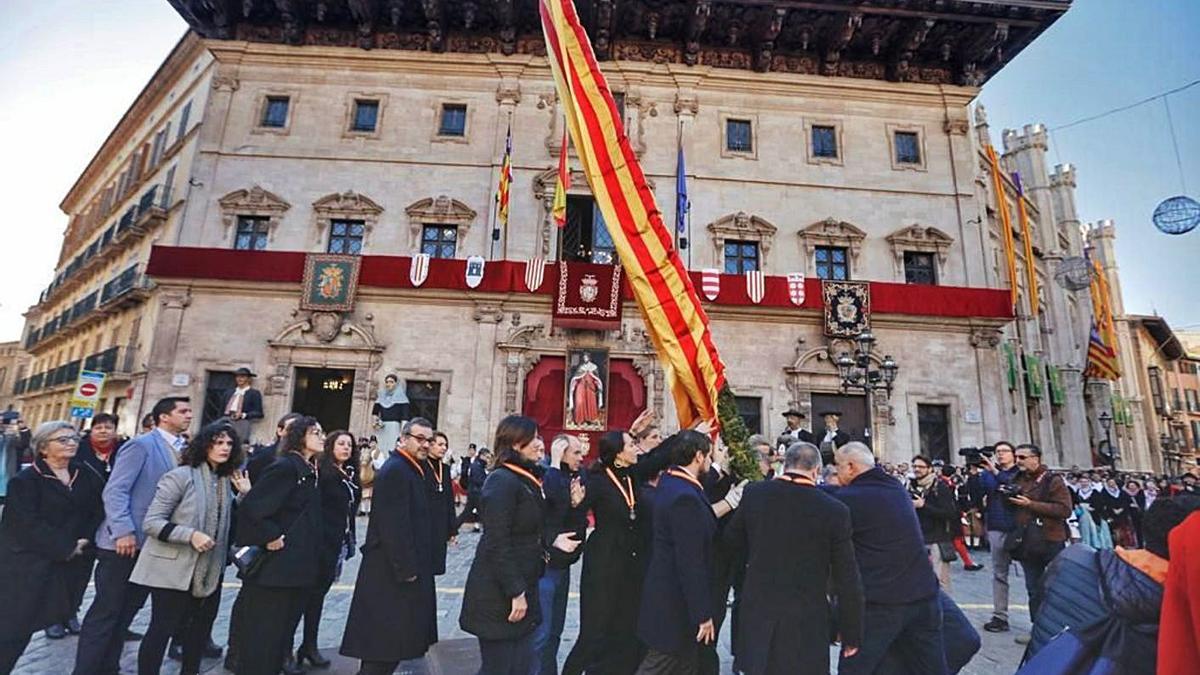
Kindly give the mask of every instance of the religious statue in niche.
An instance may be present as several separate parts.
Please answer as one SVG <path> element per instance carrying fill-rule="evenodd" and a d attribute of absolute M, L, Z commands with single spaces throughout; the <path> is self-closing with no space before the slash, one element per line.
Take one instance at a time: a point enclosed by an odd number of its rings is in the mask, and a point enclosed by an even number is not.
<path fill-rule="evenodd" d="M 564 413 L 564 428 L 570 430 L 604 430 L 607 426 L 607 413 L 606 396 L 609 360 L 607 349 L 574 349 L 567 352 L 566 361 L 566 371 L 568 375 L 566 386 L 566 407 Z"/>

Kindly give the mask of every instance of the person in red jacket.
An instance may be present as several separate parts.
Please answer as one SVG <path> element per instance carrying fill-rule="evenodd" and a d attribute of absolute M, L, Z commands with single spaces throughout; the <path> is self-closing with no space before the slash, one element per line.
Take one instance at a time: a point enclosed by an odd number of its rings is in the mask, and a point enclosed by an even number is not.
<path fill-rule="evenodd" d="M 1170 558 L 1160 617 L 1158 647 L 1157 675 L 1181 675 L 1194 672 L 1200 661 L 1200 512 L 1194 512 L 1180 525 L 1170 532 L 1168 539 Z"/>

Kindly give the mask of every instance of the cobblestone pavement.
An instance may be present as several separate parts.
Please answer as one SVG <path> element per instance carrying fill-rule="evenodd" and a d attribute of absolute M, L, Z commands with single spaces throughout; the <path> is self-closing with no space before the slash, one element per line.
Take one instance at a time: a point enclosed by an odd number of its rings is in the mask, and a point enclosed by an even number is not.
<path fill-rule="evenodd" d="M 464 529 L 457 546 L 450 549 L 446 574 L 437 580 L 439 629 L 442 642 L 440 664 L 405 664 L 402 673 L 465 673 L 466 666 L 459 665 L 465 660 L 462 655 L 470 652 L 473 638 L 457 626 L 464 584 L 479 536 Z M 1019 566 L 1014 566 L 1011 581 L 1011 621 L 1014 632 L 995 634 L 979 631 L 983 642 L 982 649 L 961 673 L 965 675 L 998 675 L 1015 671 L 1023 648 L 1014 642 L 1015 636 L 1030 629 L 1025 592 Z M 959 563 L 953 564 L 951 594 L 960 605 L 977 629 L 990 617 L 991 599 L 990 557 L 985 551 L 975 555 L 986 567 L 983 571 L 965 572 Z M 320 631 L 320 644 L 327 657 L 334 657 L 343 631 L 360 557 L 349 560 L 340 580 L 335 584 L 327 598 Z M 56 641 L 47 639 L 40 632 L 33 639 L 14 672 L 18 674 L 65 674 L 71 672 L 77 639 L 72 636 Z M 561 662 L 573 645 L 578 631 L 578 577 L 580 564 L 573 568 L 572 592 L 560 655 Z M 228 633 L 229 612 L 239 587 L 238 581 L 234 578 L 226 582 L 213 634 L 218 643 L 225 643 Z M 122 661 L 123 673 L 136 673 L 137 642 L 126 643 Z M 723 671 L 730 672 L 728 620 L 720 638 Z M 355 672 L 354 664 L 347 662 L 336 662 L 333 668 L 314 672 L 349 675 Z M 148 602 L 133 625 L 135 630 L 145 631 L 150 611 Z M 218 661 L 205 661 L 204 668 L 215 674 L 225 673 Z M 171 675 L 178 673 L 178 664 L 169 660 L 161 672 Z M 366 523 L 366 518 L 359 518 L 360 542 Z M 92 596 L 90 589 L 84 603 L 85 611 Z"/>

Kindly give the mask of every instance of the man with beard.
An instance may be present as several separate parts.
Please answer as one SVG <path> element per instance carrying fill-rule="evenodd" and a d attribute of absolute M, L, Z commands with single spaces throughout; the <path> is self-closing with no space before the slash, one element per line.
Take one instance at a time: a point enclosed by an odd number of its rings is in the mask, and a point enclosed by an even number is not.
<path fill-rule="evenodd" d="M 431 508 L 426 479 L 428 451 L 435 439 L 431 421 L 417 417 L 404 424 L 396 447 L 376 476 L 372 509 L 363 550 L 363 556 L 340 650 L 340 654 L 361 659 L 361 675 L 385 675 L 394 672 L 400 661 L 421 658 L 437 639 L 436 607 L 431 525 Z"/>

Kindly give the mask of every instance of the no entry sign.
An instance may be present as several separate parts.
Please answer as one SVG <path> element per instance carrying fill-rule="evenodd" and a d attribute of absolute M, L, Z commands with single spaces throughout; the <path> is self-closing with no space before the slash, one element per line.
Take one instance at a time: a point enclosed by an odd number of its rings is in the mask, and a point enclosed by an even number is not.
<path fill-rule="evenodd" d="M 103 372 L 83 370 L 80 374 L 69 403 L 72 417 L 91 418 L 97 406 L 106 376 Z"/>

